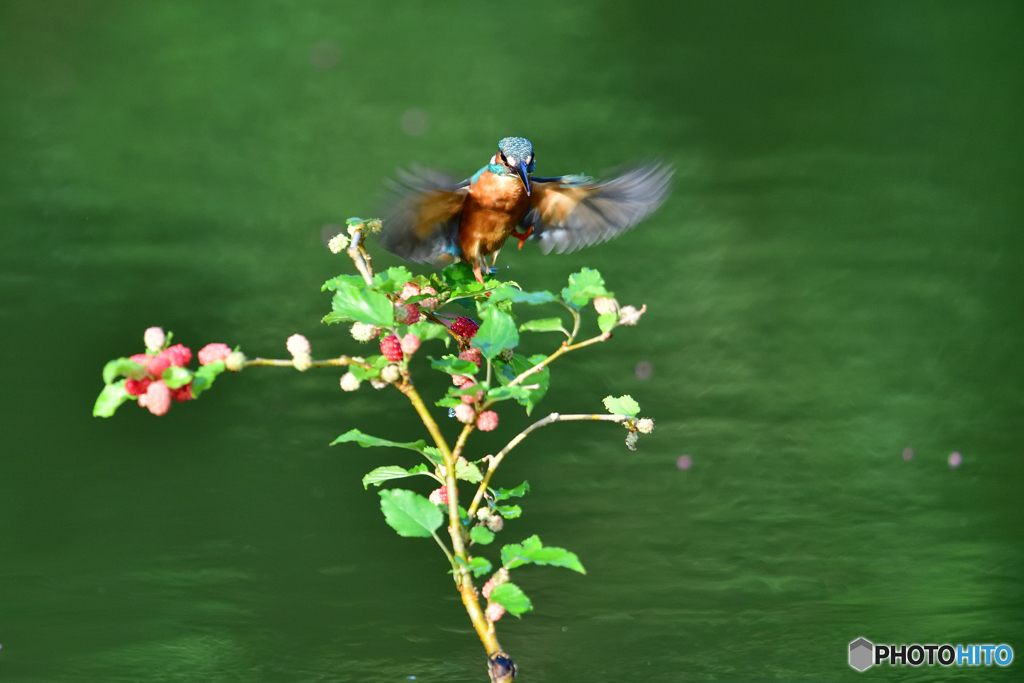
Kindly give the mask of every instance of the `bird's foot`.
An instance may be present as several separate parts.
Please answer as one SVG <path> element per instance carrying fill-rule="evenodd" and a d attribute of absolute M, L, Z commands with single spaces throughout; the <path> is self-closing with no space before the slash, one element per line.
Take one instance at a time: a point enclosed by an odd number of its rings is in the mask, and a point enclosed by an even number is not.
<path fill-rule="evenodd" d="M 526 241 L 534 231 L 534 226 L 531 225 L 524 233 L 520 233 L 514 229 L 511 233 L 511 236 L 516 238 L 519 242 L 518 248 L 521 250 Z"/>

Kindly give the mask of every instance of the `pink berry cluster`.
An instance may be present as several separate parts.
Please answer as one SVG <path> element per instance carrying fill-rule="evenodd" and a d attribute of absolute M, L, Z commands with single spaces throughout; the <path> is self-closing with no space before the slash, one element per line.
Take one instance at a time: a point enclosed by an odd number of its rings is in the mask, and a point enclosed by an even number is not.
<path fill-rule="evenodd" d="M 140 406 L 145 407 L 153 414 L 160 416 L 165 414 L 169 411 L 172 401 L 181 402 L 193 399 L 192 381 L 173 389 L 168 387 L 163 377 L 164 372 L 171 367 L 185 368 L 192 360 L 192 350 L 179 343 L 163 348 L 167 338 L 162 328 L 154 327 L 146 330 L 144 337 L 148 352 L 132 355 L 130 360 L 145 369 L 144 377 L 138 379 L 128 378 L 125 383 L 125 391 L 131 396 L 137 398 Z M 231 348 L 222 343 L 211 343 L 202 348 L 198 354 L 199 364 L 206 365 L 219 361 L 226 361 L 233 353 Z"/>
<path fill-rule="evenodd" d="M 422 299 L 415 304 L 410 305 L 432 310 L 439 307 L 439 301 L 436 296 L 437 292 L 433 287 L 429 286 L 421 288 L 416 283 L 410 282 L 404 285 L 402 291 L 399 296 L 400 302 L 404 303 L 409 299 L 416 296 L 425 295 L 433 295 L 425 299 Z M 417 308 L 417 319 L 419 313 Z"/>
<path fill-rule="evenodd" d="M 412 333 L 408 333 L 399 339 L 396 335 L 392 334 L 385 336 L 380 342 L 380 346 L 381 354 L 390 361 L 397 362 L 402 361 L 405 356 L 411 356 L 419 349 L 420 343 L 419 337 Z"/>
<path fill-rule="evenodd" d="M 508 570 L 502 567 L 485 583 L 481 591 L 483 596 L 489 601 L 493 590 L 499 586 L 509 581 L 509 574 Z M 505 613 L 505 608 L 499 603 L 493 602 L 489 602 L 486 611 L 487 619 L 493 623 L 499 620 Z"/>
<path fill-rule="evenodd" d="M 447 506 L 449 501 L 448 494 L 448 490 L 446 486 L 442 486 L 432 491 L 428 498 L 430 502 L 436 505 L 443 505 Z"/>

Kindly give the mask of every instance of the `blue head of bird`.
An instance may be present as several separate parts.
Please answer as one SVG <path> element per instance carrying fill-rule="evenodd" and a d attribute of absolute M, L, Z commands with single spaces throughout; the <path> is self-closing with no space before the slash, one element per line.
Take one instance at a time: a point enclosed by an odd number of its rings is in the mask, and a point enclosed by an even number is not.
<path fill-rule="evenodd" d="M 535 167 L 535 158 L 532 143 L 528 139 L 521 137 L 506 137 L 499 141 L 496 161 L 520 177 L 526 189 L 527 195 L 530 194 L 529 174 L 533 172 Z"/>

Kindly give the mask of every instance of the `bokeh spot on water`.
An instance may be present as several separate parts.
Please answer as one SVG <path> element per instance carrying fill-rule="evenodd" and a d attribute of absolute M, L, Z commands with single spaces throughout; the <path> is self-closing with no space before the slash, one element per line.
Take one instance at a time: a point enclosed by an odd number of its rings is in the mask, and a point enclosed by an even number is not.
<path fill-rule="evenodd" d="M 902 452 L 902 459 L 905 461 L 909 461 L 913 459 L 914 455 L 914 449 L 910 447 L 906 447 Z"/>
<path fill-rule="evenodd" d="M 948 458 L 948 460 L 950 467 L 955 468 L 959 467 L 962 463 L 962 455 L 958 452 L 952 452 Z"/>
<path fill-rule="evenodd" d="M 427 133 L 431 125 L 430 115 L 422 109 L 418 108 L 410 108 L 404 112 L 401 118 L 401 129 L 408 135 L 415 137 L 419 137 Z"/>
<path fill-rule="evenodd" d="M 653 367 L 651 363 L 647 361 L 639 361 L 635 367 L 635 376 L 641 380 L 645 380 L 651 377 L 653 371 Z"/>
<path fill-rule="evenodd" d="M 692 466 L 692 457 L 689 455 L 681 455 L 677 460 L 677 465 L 678 469 L 683 470 L 689 470 Z"/>
<path fill-rule="evenodd" d="M 311 65 L 319 69 L 327 70 L 335 67 L 339 63 L 341 56 L 341 49 L 339 45 L 333 41 L 329 40 L 322 40 L 313 45 L 310 51 L 310 61 Z"/>

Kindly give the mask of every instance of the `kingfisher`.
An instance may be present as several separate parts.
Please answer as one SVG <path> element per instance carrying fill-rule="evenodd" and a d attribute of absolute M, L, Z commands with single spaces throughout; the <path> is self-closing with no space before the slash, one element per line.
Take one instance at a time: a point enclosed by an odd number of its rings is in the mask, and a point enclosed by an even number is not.
<path fill-rule="evenodd" d="M 613 179 L 602 181 L 580 174 L 546 177 L 532 177 L 537 162 L 531 141 L 522 137 L 507 137 L 499 140 L 497 152 L 479 171 L 461 182 L 435 170 L 417 168 L 400 173 L 391 195 L 380 238 L 384 249 L 406 260 L 442 266 L 461 259 L 470 265 L 477 280 L 483 284 L 483 275 L 492 273 L 498 254 L 510 236 L 518 240 L 520 250 L 527 241 L 538 241 L 543 253 L 567 252 L 612 239 L 640 222 L 662 205 L 669 192 L 673 168 L 655 162 L 635 169 Z M 491 269 L 484 261 L 491 256 Z"/>

